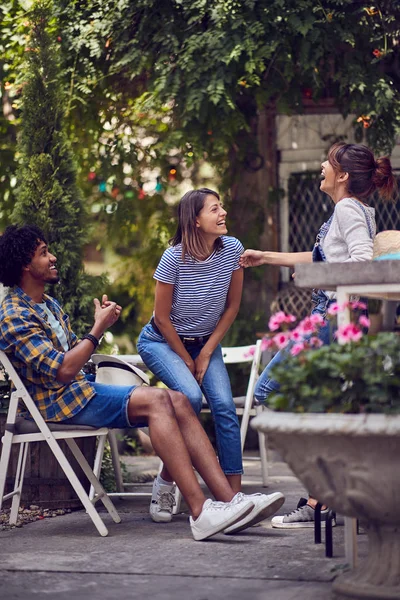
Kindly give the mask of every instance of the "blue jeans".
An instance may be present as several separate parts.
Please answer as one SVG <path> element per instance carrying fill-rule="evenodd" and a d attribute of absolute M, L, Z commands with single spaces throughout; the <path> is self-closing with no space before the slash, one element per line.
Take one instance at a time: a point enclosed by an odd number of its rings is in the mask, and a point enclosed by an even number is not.
<path fill-rule="evenodd" d="M 215 430 L 218 456 L 222 470 L 226 475 L 243 474 L 243 469 L 239 423 L 232 395 L 229 377 L 222 356 L 221 346 L 217 347 L 212 355 L 201 386 L 198 383 L 184 362 L 170 347 L 162 335 L 156 332 L 149 322 L 142 330 L 138 339 L 137 346 L 138 351 L 144 363 L 168 388 L 185 394 L 189 400 L 196 414 L 200 413 L 202 406 L 202 398 L 204 394 L 212 414 Z M 203 346 L 198 344 L 185 347 L 194 361 L 197 357 Z"/>
<path fill-rule="evenodd" d="M 270 374 L 273 367 L 283 361 L 290 350 L 291 345 L 290 342 L 285 349 L 277 352 L 261 374 L 256 384 L 254 395 L 256 399 L 259 403 L 265 403 L 269 395 L 273 392 L 279 391 L 279 386 L 278 382 L 271 378 Z M 321 290 L 313 291 L 312 297 L 313 307 L 311 314 L 319 314 L 325 318 L 329 306 L 337 301 L 335 299 L 331 299 Z M 334 330 L 331 322 L 328 321 L 326 325 L 322 326 L 319 330 L 318 334 L 318 338 L 326 345 L 330 343 L 332 339 Z"/>

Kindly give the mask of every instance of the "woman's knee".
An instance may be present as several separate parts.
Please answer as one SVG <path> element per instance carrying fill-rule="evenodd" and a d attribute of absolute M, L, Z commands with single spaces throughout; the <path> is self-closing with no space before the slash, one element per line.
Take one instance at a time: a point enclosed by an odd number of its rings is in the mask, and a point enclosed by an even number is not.
<path fill-rule="evenodd" d="M 254 396 L 258 403 L 262 404 L 266 404 L 269 397 L 271 393 L 279 391 L 279 385 L 276 381 L 269 377 L 262 378 L 260 377 L 256 384 L 254 392 Z"/>

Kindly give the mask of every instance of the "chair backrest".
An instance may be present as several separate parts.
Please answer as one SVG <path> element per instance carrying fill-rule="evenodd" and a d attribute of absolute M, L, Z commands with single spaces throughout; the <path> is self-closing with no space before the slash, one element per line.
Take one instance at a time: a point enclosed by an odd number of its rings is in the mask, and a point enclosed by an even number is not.
<path fill-rule="evenodd" d="M 261 339 L 254 345 L 231 347 L 223 347 L 222 350 L 223 359 L 225 364 L 230 364 L 251 362 L 257 359 L 257 354 L 262 354 L 260 353 L 261 347 Z"/>
<path fill-rule="evenodd" d="M 0 361 L 13 384 L 14 384 L 15 388 L 11 395 L 9 408 L 7 418 L 6 428 L 14 428 L 17 417 L 18 401 L 22 400 L 26 408 L 42 434 L 47 437 L 51 436 L 49 428 L 36 405 L 27 390 L 22 381 L 5 352 L 0 351 Z"/>
<path fill-rule="evenodd" d="M 223 347 L 222 350 L 223 359 L 225 364 L 229 364 L 252 363 L 246 394 L 246 405 L 252 403 L 255 384 L 258 377 L 262 352 L 261 345 L 262 341 L 258 340 L 255 345 L 232 347 Z"/>

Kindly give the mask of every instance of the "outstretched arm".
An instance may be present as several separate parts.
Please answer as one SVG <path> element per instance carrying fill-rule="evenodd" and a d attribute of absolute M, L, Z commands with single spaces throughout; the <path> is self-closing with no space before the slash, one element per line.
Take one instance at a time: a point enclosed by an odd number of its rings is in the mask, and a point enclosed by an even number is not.
<path fill-rule="evenodd" d="M 259 266 L 266 264 L 274 265 L 277 266 L 292 267 L 296 264 L 301 263 L 308 263 L 312 262 L 312 252 L 294 252 L 290 253 L 276 252 L 262 251 L 249 249 L 244 252 L 240 258 L 239 263 L 243 268 Z"/>

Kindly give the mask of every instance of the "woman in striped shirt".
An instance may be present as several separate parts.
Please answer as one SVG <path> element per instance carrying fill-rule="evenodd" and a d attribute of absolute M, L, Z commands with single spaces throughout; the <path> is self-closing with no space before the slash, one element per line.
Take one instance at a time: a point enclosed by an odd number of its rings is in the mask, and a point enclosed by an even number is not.
<path fill-rule="evenodd" d="M 165 251 L 155 272 L 156 285 L 154 314 L 150 322 L 143 329 L 138 339 L 137 348 L 145 364 L 170 389 L 181 392 L 187 396 L 197 415 L 201 411 L 203 393 L 213 416 L 219 460 L 222 468 L 234 492 L 240 492 L 243 471 L 239 424 L 233 400 L 229 378 L 223 360 L 220 342 L 235 319 L 240 305 L 243 282 L 243 271 L 239 264 L 239 258 L 243 251 L 243 246 L 236 238 L 227 236 L 226 213 L 216 192 L 204 188 L 187 192 L 180 202 L 178 210 L 178 228 L 169 248 Z M 171 497 L 172 481 L 165 467 L 155 481 L 150 512 L 154 521 L 170 521 L 172 514 L 172 505 L 168 501 Z M 266 507 L 271 505 L 272 499 L 259 493 L 257 502 L 258 520 L 266 517 Z M 164 493 L 163 503 L 159 503 L 160 493 Z"/>

